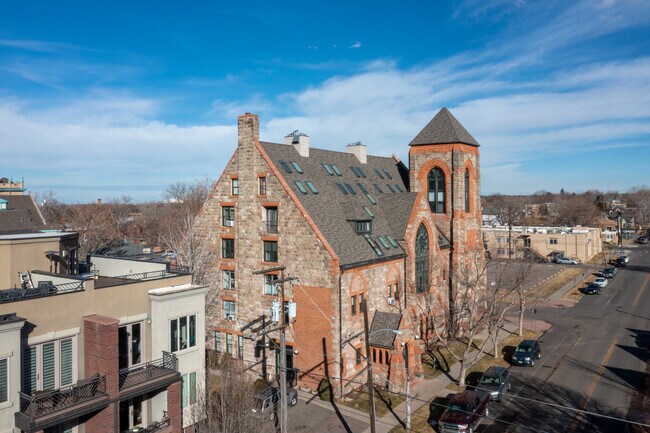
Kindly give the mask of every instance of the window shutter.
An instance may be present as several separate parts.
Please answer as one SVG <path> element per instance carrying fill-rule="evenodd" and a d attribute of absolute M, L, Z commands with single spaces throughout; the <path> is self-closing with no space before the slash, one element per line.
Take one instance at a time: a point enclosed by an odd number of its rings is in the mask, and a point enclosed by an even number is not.
<path fill-rule="evenodd" d="M 64 339 L 66 340 L 61 340 L 60 344 L 61 374 L 60 372 L 61 382 L 60 386 L 64 386 L 72 384 L 73 373 L 72 350 L 72 339 Z"/>
<path fill-rule="evenodd" d="M 43 384 L 43 390 L 55 389 L 55 345 L 53 341 L 49 343 L 43 344 L 42 348 L 43 364 L 42 376 Z"/>
<path fill-rule="evenodd" d="M 8 401 L 8 359 L 6 358 L 4 359 L 0 359 L 0 403 Z"/>
<path fill-rule="evenodd" d="M 32 394 L 36 389 L 36 347 L 29 347 L 24 350 L 23 365 L 23 391 L 27 394 Z"/>

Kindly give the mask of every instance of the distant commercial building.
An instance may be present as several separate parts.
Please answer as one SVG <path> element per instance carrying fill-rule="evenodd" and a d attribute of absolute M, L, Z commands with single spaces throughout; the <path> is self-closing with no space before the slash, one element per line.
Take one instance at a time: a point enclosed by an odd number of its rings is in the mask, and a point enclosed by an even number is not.
<path fill-rule="evenodd" d="M 169 268 L 166 263 L 96 256 L 85 266 L 72 260 L 77 234 L 61 232 L 0 235 L 0 255 L 13 258 L 0 268 L 0 343 L 0 432 L 102 433 L 132 431 L 179 433 L 196 421 L 194 411 L 205 375 L 205 287 L 193 285 L 186 270 Z"/>
<path fill-rule="evenodd" d="M 483 227 L 484 240 L 487 248 L 492 257 L 515 257 L 519 258 L 527 256 L 536 259 L 547 261 L 553 261 L 555 257 L 560 256 L 577 259 L 581 262 L 586 262 L 590 260 L 596 255 L 602 252 L 602 245 L 601 232 L 599 228 L 574 227 L 547 227 L 513 226 L 511 231 L 508 226 L 500 226 L 496 227 Z"/>

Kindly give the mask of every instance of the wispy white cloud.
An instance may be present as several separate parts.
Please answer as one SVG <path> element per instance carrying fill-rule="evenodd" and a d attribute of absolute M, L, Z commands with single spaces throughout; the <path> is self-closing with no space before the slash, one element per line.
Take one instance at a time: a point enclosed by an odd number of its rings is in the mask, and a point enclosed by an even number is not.
<path fill-rule="evenodd" d="M 357 49 L 362 47 L 362 43 L 360 41 L 356 41 L 348 47 L 351 49 Z"/>

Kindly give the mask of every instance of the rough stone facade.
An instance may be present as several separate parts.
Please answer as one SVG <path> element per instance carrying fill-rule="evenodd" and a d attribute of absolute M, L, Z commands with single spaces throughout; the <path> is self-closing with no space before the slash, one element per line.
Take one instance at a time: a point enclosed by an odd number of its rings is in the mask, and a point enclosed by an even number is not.
<path fill-rule="evenodd" d="M 453 264 L 470 251 L 481 247 L 480 178 L 478 146 L 460 143 L 411 146 L 408 178 L 415 201 L 399 244 L 405 255 L 352 266 L 342 266 L 336 253 L 281 172 L 271 160 L 259 142 L 259 121 L 257 115 L 247 114 L 239 117 L 238 147 L 214 187 L 197 220 L 198 235 L 214 238 L 214 248 L 221 254 L 223 239 L 233 239 L 235 251 L 234 258 L 220 258 L 217 270 L 217 303 L 208 325 L 215 337 L 212 346 L 241 359 L 255 371 L 270 378 L 275 374 L 276 355 L 272 352 L 279 342 L 279 330 L 265 334 L 256 320 L 264 315 L 267 324 L 271 305 L 279 296 L 264 293 L 264 277 L 253 272 L 284 265 L 285 270 L 273 272 L 286 279 L 299 278 L 284 283 L 285 293 L 284 300 L 297 302 L 297 316 L 286 329 L 286 339 L 293 368 L 298 369 L 298 384 L 314 389 L 324 377 L 335 386 L 337 394 L 364 384 L 366 375 L 360 375 L 368 359 L 373 362 L 377 382 L 393 389 L 404 389 L 407 361 L 411 380 L 415 380 L 422 374 L 421 355 L 426 339 L 423 323 L 433 308 L 444 313 L 454 284 Z M 370 323 L 376 311 L 399 314 L 399 334 L 394 335 L 393 347 L 375 347 L 366 355 L 362 334 L 364 326 L 361 298 L 367 302 Z M 417 295 L 415 285 L 415 234 L 422 223 L 426 226 L 429 237 L 430 290 Z M 445 174 L 447 213 L 432 214 L 427 197 L 427 174 L 434 167 L 439 167 Z M 264 241 L 277 242 L 277 261 L 264 261 Z M 265 223 L 268 208 L 278 208 L 277 230 L 269 230 Z M 235 290 L 223 289 L 222 271 L 234 271 Z M 223 224 L 223 207 L 234 207 L 234 224 Z M 224 302 L 235 302 L 235 320 L 228 320 L 223 310 Z M 465 171 L 469 172 L 470 206 L 465 210 Z M 441 246 L 438 241 L 438 231 L 452 244 Z M 264 194 L 260 190 L 260 178 L 266 179 Z M 238 191 L 233 195 L 233 178 Z M 238 341 L 244 346 L 240 352 Z"/>

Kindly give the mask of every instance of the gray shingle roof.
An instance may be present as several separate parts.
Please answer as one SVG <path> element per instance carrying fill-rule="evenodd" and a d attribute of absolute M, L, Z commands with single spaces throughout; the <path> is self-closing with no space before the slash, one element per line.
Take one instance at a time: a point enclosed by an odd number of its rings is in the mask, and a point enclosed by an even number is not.
<path fill-rule="evenodd" d="M 461 143 L 475 146 L 479 146 L 478 142 L 471 135 L 451 113 L 446 107 L 443 107 L 436 115 L 420 132 L 410 143 L 411 146 L 417 145 L 438 144 Z"/>
<path fill-rule="evenodd" d="M 394 346 L 394 342 L 396 335 L 392 330 L 398 330 L 401 319 L 401 314 L 386 312 L 376 311 L 375 312 L 369 332 L 369 342 L 370 346 L 386 348 L 392 349 Z"/>
<path fill-rule="evenodd" d="M 0 234 L 7 234 L 30 233 L 37 232 L 46 228 L 46 224 L 31 195 L 0 195 L 1 198 L 7 201 L 7 210 L 0 210 Z"/>
<path fill-rule="evenodd" d="M 404 257 L 405 253 L 401 246 L 386 248 L 377 240 L 378 236 L 390 235 L 396 240 L 402 240 L 414 201 L 415 194 L 408 192 L 408 171 L 404 165 L 389 157 L 367 156 L 367 164 L 361 164 L 353 154 L 314 148 L 310 148 L 309 157 L 301 157 L 292 145 L 262 142 L 261 146 L 340 259 L 340 266 L 347 267 L 382 260 Z M 372 221 L 372 231 L 370 235 L 376 242 L 383 254 L 379 256 L 363 235 L 355 233 L 355 221 L 368 220 Z M 303 194 L 295 184 L 296 179 L 306 187 L 305 181 L 310 180 L 318 190 L 318 195 L 308 190 L 307 194 Z M 295 161 L 301 166 L 303 173 L 298 173 L 292 168 L 292 173 L 287 173 L 280 163 L 281 159 L 291 165 L 291 161 Z M 335 164 L 343 175 L 329 175 L 322 164 Z M 357 194 L 342 193 L 336 183 L 349 184 Z M 360 167 L 366 177 L 357 177 L 349 166 Z M 358 185 L 361 183 L 378 204 L 373 204 Z M 378 183 L 383 192 L 377 192 L 373 183 Z M 364 205 L 374 214 L 371 218 L 364 209 Z M 395 192 L 390 192 L 386 184 L 390 184 Z M 384 170 L 391 174 L 392 179 L 388 179 Z M 376 173 L 375 168 L 382 173 L 383 179 Z M 398 185 L 402 193 L 394 186 Z"/>

